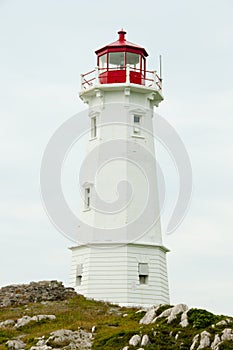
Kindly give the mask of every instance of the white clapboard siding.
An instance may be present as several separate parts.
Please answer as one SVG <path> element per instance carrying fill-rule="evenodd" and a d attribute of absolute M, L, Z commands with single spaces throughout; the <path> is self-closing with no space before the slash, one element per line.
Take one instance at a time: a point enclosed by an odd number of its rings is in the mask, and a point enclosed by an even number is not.
<path fill-rule="evenodd" d="M 128 306 L 132 306 L 143 305 L 148 306 L 154 304 L 165 303 L 169 303 L 168 283 L 166 269 L 166 251 L 162 248 L 158 246 L 139 245 L 133 244 L 128 244 L 123 247 L 119 247 L 119 251 L 110 244 L 108 248 L 104 247 L 104 252 L 95 245 L 76 247 L 72 248 L 73 254 L 70 277 L 71 285 L 75 288 L 78 293 L 82 293 L 87 297 L 99 300 L 109 301 Z M 145 263 L 145 260 L 148 264 L 148 283 L 144 285 L 139 283 L 138 266 L 139 263 Z M 83 268 L 82 285 L 75 285 L 77 265 L 82 263 Z"/>

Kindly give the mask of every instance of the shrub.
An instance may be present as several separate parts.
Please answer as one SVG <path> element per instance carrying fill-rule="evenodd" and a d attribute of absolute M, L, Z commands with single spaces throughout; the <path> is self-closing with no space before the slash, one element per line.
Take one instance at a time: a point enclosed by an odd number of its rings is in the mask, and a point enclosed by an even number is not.
<path fill-rule="evenodd" d="M 193 308 L 189 310 L 187 314 L 189 323 L 193 325 L 193 327 L 197 328 L 198 329 L 205 328 L 218 321 L 219 319 L 219 317 L 213 314 L 212 313 L 202 309 Z"/>

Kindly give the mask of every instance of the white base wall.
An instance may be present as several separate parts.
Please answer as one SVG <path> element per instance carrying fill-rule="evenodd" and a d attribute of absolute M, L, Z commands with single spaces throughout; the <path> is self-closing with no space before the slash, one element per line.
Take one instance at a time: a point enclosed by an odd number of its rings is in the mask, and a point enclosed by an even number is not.
<path fill-rule="evenodd" d="M 169 294 L 167 273 L 166 256 L 167 249 L 162 246 L 135 244 L 113 245 L 115 244 L 101 245 L 96 245 L 72 247 L 72 260 L 70 276 L 70 284 L 77 292 L 89 298 L 106 301 L 124 306 L 148 306 L 160 304 L 169 304 Z M 138 266 L 140 264 L 148 264 L 148 276 L 146 284 L 140 284 Z M 82 271 L 81 284 L 78 286 L 77 273 L 77 267 L 82 265 Z"/>

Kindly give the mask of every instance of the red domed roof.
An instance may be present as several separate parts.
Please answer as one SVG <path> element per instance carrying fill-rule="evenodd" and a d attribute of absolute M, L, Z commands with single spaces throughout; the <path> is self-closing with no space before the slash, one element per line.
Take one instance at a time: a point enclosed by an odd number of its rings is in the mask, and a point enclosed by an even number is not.
<path fill-rule="evenodd" d="M 146 57 L 148 56 L 148 54 L 144 48 L 135 44 L 132 43 L 126 40 L 125 37 L 126 32 L 122 29 L 119 31 L 118 32 L 119 36 L 118 40 L 103 47 L 95 51 L 96 54 L 98 55 L 105 51 L 127 51 L 127 49 L 132 49 L 135 53 L 135 51 L 142 54 Z"/>

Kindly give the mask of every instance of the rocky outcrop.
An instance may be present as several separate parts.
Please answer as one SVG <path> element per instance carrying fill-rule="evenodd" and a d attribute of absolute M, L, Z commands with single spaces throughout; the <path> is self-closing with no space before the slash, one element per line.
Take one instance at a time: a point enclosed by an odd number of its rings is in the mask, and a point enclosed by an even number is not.
<path fill-rule="evenodd" d="M 178 304 L 173 307 L 171 307 L 165 310 L 157 316 L 156 315 L 158 310 L 160 309 L 161 305 L 160 305 L 156 307 L 152 307 L 150 308 L 139 322 L 140 324 L 144 324 L 147 325 L 151 323 L 155 323 L 158 319 L 162 318 L 166 318 L 167 319 L 167 323 L 171 323 L 173 320 L 177 318 L 178 314 L 182 313 L 183 317 L 183 321 L 184 326 L 188 322 L 186 316 L 184 315 L 188 310 L 188 306 L 184 304 Z"/>
<path fill-rule="evenodd" d="M 38 322 L 44 320 L 55 320 L 56 318 L 56 316 L 54 315 L 37 315 L 32 317 L 28 316 L 24 316 L 16 321 L 14 328 L 18 328 L 22 327 L 31 322 Z"/>
<path fill-rule="evenodd" d="M 147 325 L 151 323 L 155 319 L 157 310 L 162 306 L 160 305 L 156 306 L 154 306 L 150 308 L 139 322 L 141 324 Z"/>
<path fill-rule="evenodd" d="M 22 341 L 18 339 L 16 340 L 11 340 L 7 341 L 7 343 L 6 344 L 9 350 L 20 350 L 25 348 L 26 344 Z"/>
<path fill-rule="evenodd" d="M 228 341 L 233 340 L 233 332 L 231 328 L 227 328 L 225 329 L 224 329 L 222 333 L 221 338 L 222 341 L 228 340 L 230 340 Z"/>
<path fill-rule="evenodd" d="M 211 340 L 211 335 L 209 332 L 205 331 L 201 332 L 200 334 L 196 334 L 194 338 L 193 339 L 190 349 L 191 350 L 197 349 L 198 350 L 204 349 L 209 347 L 214 350 L 219 350 L 219 346 L 225 341 L 233 341 L 233 330 L 230 328 L 226 328 L 220 333 L 222 334 L 214 334 L 214 340 L 212 336 L 212 343 Z M 220 325 L 224 325 L 226 323 L 221 322 L 217 323 Z"/>
<path fill-rule="evenodd" d="M 217 350 L 219 345 L 221 341 L 219 334 L 216 334 L 214 338 L 214 340 L 211 345 L 211 349 L 216 350 Z"/>
<path fill-rule="evenodd" d="M 36 345 L 30 348 L 30 350 L 43 350 L 58 349 L 56 348 L 63 349 L 69 349 L 73 350 L 74 349 L 87 350 L 91 349 L 92 343 L 92 334 L 81 329 L 79 329 L 76 331 L 62 329 L 51 333 L 48 339 L 46 339 L 43 337 L 39 339 Z"/>
<path fill-rule="evenodd" d="M 11 319 L 10 319 L 8 320 L 7 320 L 0 322 L 0 328 L 4 328 L 11 327 L 15 325 L 15 321 Z"/>
<path fill-rule="evenodd" d="M 62 329 L 51 333 L 49 338 L 48 339 L 44 341 L 44 345 L 51 346 L 52 348 L 56 348 L 75 349 L 86 350 L 91 349 L 92 343 L 92 333 L 87 332 L 81 329 L 81 328 L 76 331 Z"/>
<path fill-rule="evenodd" d="M 5 321 L 0 322 L 0 328 L 7 328 L 11 327 L 16 328 L 20 328 L 26 325 L 31 322 L 38 322 L 44 320 L 55 320 L 57 316 L 53 315 L 38 315 L 30 317 L 26 315 L 16 320 L 14 320 L 10 319 Z"/>
<path fill-rule="evenodd" d="M 187 310 L 183 312 L 181 316 L 181 320 L 180 324 L 183 328 L 188 326 L 189 325 L 188 318 L 188 314 L 187 316 L 188 310 Z"/>
<path fill-rule="evenodd" d="M 196 335 L 195 335 L 192 341 L 192 343 L 190 349 L 190 350 L 194 350 L 196 347 L 198 343 L 199 339 L 199 334 L 198 334 Z"/>
<path fill-rule="evenodd" d="M 139 346 L 143 346 L 143 347 L 137 348 L 137 350 L 144 350 L 144 348 L 145 347 L 150 343 L 149 336 L 146 334 L 145 334 L 141 337 L 140 335 L 136 334 L 132 336 L 129 341 L 129 345 L 134 347 Z M 126 346 L 121 350 L 128 350 L 129 348 L 130 347 Z"/>
<path fill-rule="evenodd" d="M 60 349 L 69 350 L 67 349 L 74 350 L 87 350 L 91 349 L 93 339 L 92 334 L 81 329 L 79 329 L 76 331 L 63 329 L 50 333 L 50 335 L 46 340 L 44 336 L 39 339 L 36 345 L 31 347 L 30 350 L 43 350 Z M 13 340 L 9 340 L 6 344 L 9 350 L 21 350 L 25 349 L 26 345 L 24 342 L 19 339 L 15 339 Z"/>
<path fill-rule="evenodd" d="M 64 300 L 71 297 L 75 296 L 76 294 L 73 288 L 65 288 L 62 282 L 54 281 L 41 281 L 39 282 L 31 282 L 30 284 L 14 285 L 7 286 L 0 289 L 0 307 L 5 307 L 15 305 L 23 305 L 34 302 L 42 302 L 60 300 Z"/>
<path fill-rule="evenodd" d="M 203 331 L 200 335 L 200 343 L 197 349 L 198 350 L 200 350 L 204 348 L 209 347 L 210 343 L 210 339 L 211 335 L 209 332 L 205 331 Z"/>
<path fill-rule="evenodd" d="M 137 334 L 133 336 L 132 336 L 130 340 L 129 341 L 129 345 L 136 346 L 141 342 L 141 337 Z"/>
<path fill-rule="evenodd" d="M 143 335 L 141 342 L 141 346 L 147 346 L 148 345 L 150 341 L 149 342 L 149 337 L 146 333 L 145 335 Z"/>
<path fill-rule="evenodd" d="M 169 316 L 168 315 L 167 323 L 171 323 L 175 318 L 176 320 L 177 315 L 184 312 L 188 311 L 188 306 L 184 304 L 179 304 L 175 306 L 171 309 L 171 312 Z"/>

